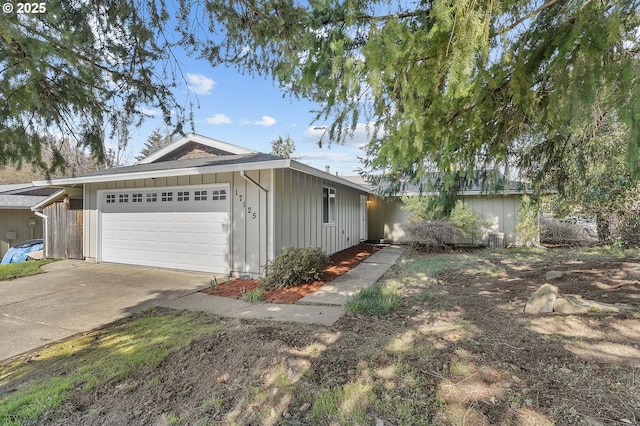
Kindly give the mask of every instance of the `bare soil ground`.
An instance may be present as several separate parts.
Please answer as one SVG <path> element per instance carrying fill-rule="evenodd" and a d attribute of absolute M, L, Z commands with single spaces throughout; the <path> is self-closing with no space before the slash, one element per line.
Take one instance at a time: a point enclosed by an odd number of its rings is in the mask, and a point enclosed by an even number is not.
<path fill-rule="evenodd" d="M 162 424 L 352 424 L 537 425 L 554 424 L 617 425 L 640 424 L 640 261 L 636 259 L 605 259 L 599 255 L 585 255 L 577 250 L 551 250 L 546 253 L 514 254 L 504 251 L 430 255 L 407 252 L 382 280 L 397 286 L 402 295 L 401 307 L 385 318 L 346 315 L 333 327 L 219 319 L 228 326 L 167 357 L 157 368 L 144 369 L 123 380 L 104 384 L 88 392 L 75 392 L 63 408 L 32 423 L 45 425 Z M 529 296 L 544 282 L 549 269 L 567 272 L 554 282 L 562 295 L 576 295 L 606 303 L 623 303 L 635 306 L 635 311 L 617 315 L 595 313 L 579 316 L 542 315 L 525 317 L 522 310 Z"/>

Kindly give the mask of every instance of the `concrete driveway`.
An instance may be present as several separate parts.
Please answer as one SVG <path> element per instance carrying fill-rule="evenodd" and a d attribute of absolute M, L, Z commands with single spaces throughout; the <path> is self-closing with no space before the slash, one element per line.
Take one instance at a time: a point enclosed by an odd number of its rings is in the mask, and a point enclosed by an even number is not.
<path fill-rule="evenodd" d="M 0 361 L 60 339 L 110 323 L 152 305 L 164 304 L 208 286 L 213 274 L 179 271 L 146 267 L 111 264 L 94 264 L 82 261 L 66 260 L 47 265 L 43 268 L 47 273 L 8 281 L 0 281 Z"/>

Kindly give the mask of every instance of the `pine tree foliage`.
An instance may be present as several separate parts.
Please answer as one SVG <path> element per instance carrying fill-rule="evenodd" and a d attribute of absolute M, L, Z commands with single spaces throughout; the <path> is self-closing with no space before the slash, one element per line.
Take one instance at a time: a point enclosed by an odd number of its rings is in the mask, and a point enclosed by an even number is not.
<path fill-rule="evenodd" d="M 66 162 L 61 152 L 63 141 L 72 142 L 79 150 L 87 149 L 100 163 L 106 160 L 105 139 L 111 135 L 123 118 L 135 125 L 145 117 L 145 109 L 158 108 L 168 124 L 172 122 L 172 111 L 177 113 L 172 124 L 181 125 L 184 109 L 174 101 L 172 90 L 180 73 L 171 52 L 175 42 L 168 39 L 164 30 L 170 16 L 164 3 L 153 0 L 103 0 L 81 1 L 62 0 L 39 4 L 45 7 L 37 13 L 0 13 L 0 142 L 0 166 L 30 164 L 51 174 L 62 168 Z M 44 154 L 48 151 L 54 153 L 52 162 Z"/>
<path fill-rule="evenodd" d="M 315 0 L 300 3 L 289 0 L 243 0 L 230 2 L 214 0 L 207 3 L 206 26 L 211 34 L 227 36 L 220 43 L 213 37 L 202 39 L 202 51 L 212 64 L 231 63 L 246 71 L 272 76 L 294 95 L 310 98 L 324 106 L 315 119 L 331 122 L 328 133 L 332 141 L 344 141 L 361 121 L 369 124 L 371 136 L 364 167 L 371 174 L 383 173 L 392 180 L 408 182 L 433 169 L 447 173 L 441 186 L 458 191 L 457 183 L 476 169 L 519 167 L 531 171 L 538 177 L 558 169 L 567 159 L 572 146 L 593 141 L 604 118 L 613 117 L 626 126 L 624 143 L 614 149 L 627 153 L 625 167 L 635 178 L 639 175 L 638 152 L 640 145 L 640 92 L 638 64 L 640 27 L 639 1 L 627 0 L 608 1 L 510 0 L 424 0 L 417 2 L 385 2 L 373 0 Z M 565 175 L 555 172 L 554 183 L 562 185 Z"/>
<path fill-rule="evenodd" d="M 168 145 L 174 141 L 173 137 L 169 131 L 167 130 L 163 133 L 161 129 L 157 128 L 151 133 L 146 142 L 144 147 L 136 158 L 137 160 L 141 160 L 147 157 Z"/>
<path fill-rule="evenodd" d="M 279 156 L 283 158 L 291 158 L 291 154 L 295 151 L 295 143 L 291 137 L 288 135 L 285 137 L 280 136 L 271 142 L 272 150 L 271 148 L 271 153 Z"/>

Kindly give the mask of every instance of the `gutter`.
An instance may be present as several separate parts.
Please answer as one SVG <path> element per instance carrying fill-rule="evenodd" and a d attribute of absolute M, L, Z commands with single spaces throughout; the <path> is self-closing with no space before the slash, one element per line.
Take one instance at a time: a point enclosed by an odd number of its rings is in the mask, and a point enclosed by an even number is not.
<path fill-rule="evenodd" d="M 45 258 L 49 258 L 49 252 L 48 231 L 48 221 L 49 217 L 41 212 L 41 211 L 36 210 L 35 205 L 32 209 L 32 210 L 36 216 L 43 218 L 44 224 L 44 230 L 45 252 Z"/>
<path fill-rule="evenodd" d="M 44 223 L 44 232 L 43 239 L 45 243 L 45 258 L 48 258 L 50 252 L 49 248 L 48 233 L 49 217 L 43 213 L 42 214 L 42 209 L 47 205 L 48 205 L 65 194 L 65 190 L 61 189 L 48 197 L 37 204 L 31 207 L 31 209 L 35 215 L 43 219 Z"/>

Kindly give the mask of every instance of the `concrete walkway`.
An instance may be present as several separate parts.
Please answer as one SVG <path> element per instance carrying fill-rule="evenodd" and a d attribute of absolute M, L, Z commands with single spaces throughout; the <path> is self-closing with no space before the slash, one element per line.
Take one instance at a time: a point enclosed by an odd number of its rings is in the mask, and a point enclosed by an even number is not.
<path fill-rule="evenodd" d="M 338 321 L 344 312 L 344 306 L 349 298 L 361 290 L 374 284 L 399 258 L 403 251 L 400 247 L 389 246 L 382 249 L 366 259 L 353 269 L 313 293 L 306 296 L 293 305 L 283 304 L 250 303 L 235 299 L 212 296 L 197 292 L 174 300 L 161 303 L 160 306 L 178 309 L 208 311 L 224 317 L 254 319 L 264 319 L 278 321 L 317 324 L 329 326 Z"/>

